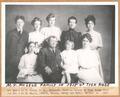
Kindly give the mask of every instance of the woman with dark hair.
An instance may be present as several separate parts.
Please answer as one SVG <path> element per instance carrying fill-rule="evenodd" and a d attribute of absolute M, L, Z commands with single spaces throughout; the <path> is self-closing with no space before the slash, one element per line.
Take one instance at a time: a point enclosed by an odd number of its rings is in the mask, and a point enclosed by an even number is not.
<path fill-rule="evenodd" d="M 82 38 L 82 47 L 83 45 L 82 49 L 80 49 L 76 51 L 77 53 L 78 60 L 79 70 L 78 76 L 79 80 L 79 82 L 86 83 L 104 83 L 104 81 L 100 72 L 101 72 L 100 69 L 100 64 L 101 64 L 96 50 L 91 50 L 91 49 L 90 45 L 93 40 L 92 39 L 91 35 L 88 33 L 87 33 L 83 35 Z"/>
<path fill-rule="evenodd" d="M 44 39 L 44 37 L 42 33 L 41 34 L 41 30 L 42 20 L 40 18 L 37 17 L 33 18 L 33 19 L 31 23 L 33 25 L 34 29 L 34 31 L 29 33 L 29 40 L 27 41 L 31 42 L 35 42 L 36 43 L 36 47 L 35 52 L 38 53 L 42 43 L 43 43 Z"/>
<path fill-rule="evenodd" d="M 81 41 L 81 32 L 76 31 L 77 22 L 78 22 L 77 18 L 74 16 L 70 16 L 68 19 L 68 25 L 69 29 L 65 31 L 62 32 L 61 36 L 61 40 L 60 44 L 61 42 L 60 48 L 61 46 L 61 51 L 65 50 L 66 49 L 65 44 L 67 40 L 73 41 L 74 43 L 74 50 L 76 50 L 80 48 L 81 48 L 81 43 L 80 45 Z"/>
<path fill-rule="evenodd" d="M 85 22 L 87 29 L 87 31 L 82 34 L 89 33 L 91 35 L 92 39 L 91 46 L 90 45 L 91 49 L 95 50 L 94 49 L 98 50 L 103 47 L 101 34 L 100 33 L 95 31 L 94 28 L 94 27 L 96 23 L 96 18 L 92 15 L 88 15 L 86 19 L 85 17 Z"/>
<path fill-rule="evenodd" d="M 95 51 L 96 51 L 98 56 L 99 60 L 101 60 L 100 58 L 99 52 L 102 47 L 103 47 L 102 38 L 100 33 L 94 30 L 94 28 L 96 24 L 96 17 L 95 19 L 94 15 L 89 15 L 85 18 L 85 22 L 87 29 L 87 31 L 82 34 L 90 33 L 88 34 L 90 34 L 92 38 L 92 42 L 90 44 L 90 48 Z M 100 62 L 100 69 L 101 73 L 100 71 L 102 77 L 104 78 L 104 75 L 103 74 L 101 61 Z"/>

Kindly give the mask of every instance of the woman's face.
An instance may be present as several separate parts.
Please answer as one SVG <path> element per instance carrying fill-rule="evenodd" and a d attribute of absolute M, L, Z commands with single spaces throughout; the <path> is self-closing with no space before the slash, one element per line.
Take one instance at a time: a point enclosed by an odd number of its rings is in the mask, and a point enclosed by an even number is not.
<path fill-rule="evenodd" d="M 89 30 L 93 30 L 94 26 L 94 22 L 90 20 L 87 25 L 87 26 Z"/>
<path fill-rule="evenodd" d="M 32 42 L 29 46 L 29 53 L 32 52 L 34 52 L 35 48 L 35 44 L 33 43 Z"/>
<path fill-rule="evenodd" d="M 48 21 L 49 25 L 50 26 L 54 26 L 56 21 L 56 18 L 54 17 L 51 18 L 50 17 Z"/>
<path fill-rule="evenodd" d="M 76 26 L 76 20 L 74 19 L 70 19 L 69 23 L 69 27 L 72 29 L 74 29 Z"/>
<path fill-rule="evenodd" d="M 34 29 L 38 31 L 39 30 L 41 26 L 41 22 L 39 21 L 35 21 L 34 24 Z"/>
<path fill-rule="evenodd" d="M 82 42 L 83 48 L 86 48 L 90 46 L 90 41 L 85 37 Z"/>

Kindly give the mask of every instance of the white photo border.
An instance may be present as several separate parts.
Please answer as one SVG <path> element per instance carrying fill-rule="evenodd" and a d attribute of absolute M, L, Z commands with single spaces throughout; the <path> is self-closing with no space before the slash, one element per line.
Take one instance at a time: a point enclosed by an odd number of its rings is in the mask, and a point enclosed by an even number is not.
<path fill-rule="evenodd" d="M 118 38 L 119 40 L 118 35 L 118 2 L 2 2 L 2 10 L 1 14 L 2 12 L 1 19 L 1 25 L 2 23 L 1 28 L 1 32 L 2 30 L 1 34 L 2 38 L 1 36 L 1 45 L 2 43 L 1 50 L 1 55 L 2 53 L 1 57 L 1 61 L 2 65 L 1 63 L 2 75 L 1 74 L 2 78 L 2 82 L 1 80 L 2 84 L 2 87 L 6 86 L 5 81 L 5 31 L 6 27 L 5 20 L 6 19 L 5 16 L 5 10 L 6 12 L 5 6 L 8 5 L 115 5 L 115 65 L 114 63 L 115 67 L 115 84 L 110 84 L 110 87 L 118 87 L 119 85 L 119 77 L 118 79 L 119 74 L 118 73 L 120 72 L 119 69 L 119 64 L 118 55 L 119 57 L 118 48 Z"/>

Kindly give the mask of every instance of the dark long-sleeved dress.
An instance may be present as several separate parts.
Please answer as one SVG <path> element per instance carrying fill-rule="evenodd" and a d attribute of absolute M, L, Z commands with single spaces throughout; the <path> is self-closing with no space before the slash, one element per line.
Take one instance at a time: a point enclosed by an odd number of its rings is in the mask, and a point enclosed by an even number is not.
<path fill-rule="evenodd" d="M 61 37 L 61 41 L 60 46 L 61 50 L 64 50 L 65 48 L 65 42 L 68 40 L 74 41 L 75 46 L 74 47 L 75 50 L 81 48 L 82 45 L 81 40 L 81 32 L 78 32 L 73 29 L 70 29 L 66 31 L 63 31 Z"/>

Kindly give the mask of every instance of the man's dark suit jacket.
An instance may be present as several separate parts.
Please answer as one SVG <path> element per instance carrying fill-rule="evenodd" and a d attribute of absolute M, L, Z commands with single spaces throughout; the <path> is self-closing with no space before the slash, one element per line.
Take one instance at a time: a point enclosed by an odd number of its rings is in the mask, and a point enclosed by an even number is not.
<path fill-rule="evenodd" d="M 18 34 L 20 33 L 16 30 L 18 29 L 13 29 L 13 30 L 7 33 L 6 40 L 6 81 L 9 82 L 15 82 L 17 74 L 18 74 L 18 65 L 21 57 L 24 53 L 25 46 L 27 45 L 28 41 L 28 34 L 27 32 L 23 30 L 22 34 Z"/>
<path fill-rule="evenodd" d="M 74 42 L 74 48 L 75 50 L 81 48 L 82 45 L 81 40 L 81 32 L 78 32 L 73 29 L 70 29 L 66 31 L 63 31 L 61 37 L 61 41 L 60 46 L 61 50 L 64 50 L 65 48 L 65 43 L 68 39 L 69 40 Z"/>
<path fill-rule="evenodd" d="M 37 63 L 37 67 L 36 68 L 39 73 L 42 73 L 44 80 L 44 82 L 51 83 L 59 83 L 61 79 L 61 70 L 60 65 L 61 63 L 60 50 L 56 49 L 55 50 L 54 54 L 51 49 L 47 47 L 48 48 L 45 48 L 41 49 L 40 53 L 38 55 Z M 47 66 L 50 67 L 52 71 L 52 73 L 48 75 L 45 71 L 45 67 Z"/>

